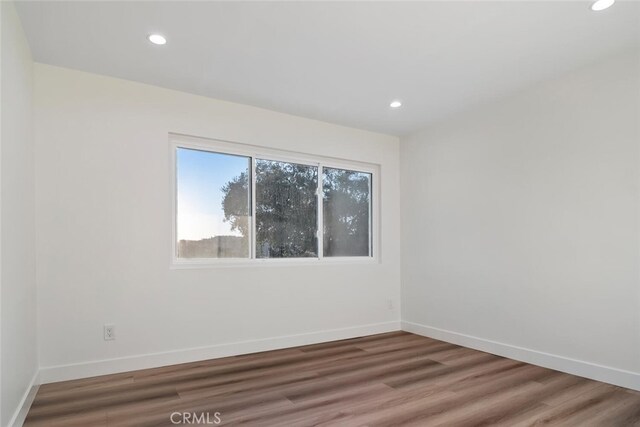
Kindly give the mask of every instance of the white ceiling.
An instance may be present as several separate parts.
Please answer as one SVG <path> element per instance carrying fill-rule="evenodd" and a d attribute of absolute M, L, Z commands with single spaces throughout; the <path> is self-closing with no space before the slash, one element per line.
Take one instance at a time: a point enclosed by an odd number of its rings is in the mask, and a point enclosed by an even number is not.
<path fill-rule="evenodd" d="M 640 2 L 620 1 L 604 12 L 591 12 L 589 1 L 473 1 L 437 2 L 189 2 L 183 1 L 127 2 L 19 2 L 18 9 L 36 61 L 108 75 L 341 124 L 397 135 L 409 133 L 455 112 L 467 109 L 542 79 L 573 69 L 610 53 L 640 44 Z M 151 45 L 145 37 L 154 31 L 166 35 L 168 43 L 162 47 Z M 391 110 L 388 103 L 397 97 L 405 103 L 401 109 Z"/>

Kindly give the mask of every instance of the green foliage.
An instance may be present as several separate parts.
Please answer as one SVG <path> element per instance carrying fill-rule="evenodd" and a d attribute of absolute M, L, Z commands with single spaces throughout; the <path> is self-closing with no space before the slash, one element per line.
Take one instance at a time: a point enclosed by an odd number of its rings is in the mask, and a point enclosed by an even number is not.
<path fill-rule="evenodd" d="M 256 251 L 258 257 L 317 257 L 317 202 L 316 191 L 318 183 L 317 168 L 303 165 L 263 160 L 256 160 Z M 325 168 L 323 184 L 324 240 L 324 256 L 365 256 L 369 254 L 369 223 L 370 175 L 362 173 L 330 168 Z M 225 219 L 231 223 L 231 228 L 238 231 L 244 236 L 248 236 L 249 230 L 248 175 L 244 172 L 226 184 L 222 189 L 224 196 L 222 203 Z"/>
<path fill-rule="evenodd" d="M 316 232 L 317 226 L 317 168 L 303 165 L 263 160 L 256 160 L 256 193 L 257 257 L 312 257 L 317 256 Z"/>
<path fill-rule="evenodd" d="M 239 232 L 245 237 L 249 235 L 249 207 L 248 184 L 248 174 L 243 172 L 223 186 L 221 190 L 224 194 L 222 205 L 224 212 L 224 220 L 230 222 L 231 229 Z"/>
<path fill-rule="evenodd" d="M 368 174 L 340 169 L 324 168 L 323 189 L 324 241 L 324 256 L 369 256 L 369 230 L 370 182 L 371 176 Z"/>

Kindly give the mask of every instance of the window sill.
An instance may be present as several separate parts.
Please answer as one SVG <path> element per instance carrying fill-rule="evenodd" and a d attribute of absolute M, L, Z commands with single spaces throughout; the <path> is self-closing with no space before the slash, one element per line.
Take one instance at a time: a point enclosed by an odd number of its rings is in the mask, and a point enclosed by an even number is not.
<path fill-rule="evenodd" d="M 321 258 L 275 259 L 222 259 L 213 261 L 208 259 L 195 259 L 186 261 L 174 259 L 170 266 L 170 270 L 195 269 L 207 269 L 240 267 L 245 268 L 265 267 L 269 268 L 274 267 L 319 266 L 354 265 L 380 264 L 379 258 L 371 257 L 336 257 L 334 258 Z"/>

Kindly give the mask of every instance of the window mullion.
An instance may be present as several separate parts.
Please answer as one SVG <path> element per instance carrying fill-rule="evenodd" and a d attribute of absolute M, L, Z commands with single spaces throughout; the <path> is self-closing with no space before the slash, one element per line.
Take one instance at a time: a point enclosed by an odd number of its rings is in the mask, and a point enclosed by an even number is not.
<path fill-rule="evenodd" d="M 323 257 L 323 237 L 324 233 L 323 212 L 323 168 L 322 164 L 318 164 L 318 174 L 317 205 L 318 210 L 317 217 L 317 239 L 318 257 L 321 261 Z"/>
<path fill-rule="evenodd" d="M 250 255 L 251 259 L 257 259 L 257 229 L 256 206 L 256 158 L 252 156 L 251 159 L 251 186 L 250 190 L 251 198 L 251 207 L 250 205 L 251 213 L 251 237 L 250 242 L 251 248 Z"/>
<path fill-rule="evenodd" d="M 369 205 L 368 210 L 369 222 L 368 227 L 369 225 L 369 237 L 368 241 L 369 247 L 369 257 L 373 257 L 373 250 L 378 248 L 374 248 L 373 241 L 373 209 L 374 195 L 373 191 L 374 185 L 374 177 L 372 173 L 369 182 L 369 189 L 368 187 L 369 195 Z"/>

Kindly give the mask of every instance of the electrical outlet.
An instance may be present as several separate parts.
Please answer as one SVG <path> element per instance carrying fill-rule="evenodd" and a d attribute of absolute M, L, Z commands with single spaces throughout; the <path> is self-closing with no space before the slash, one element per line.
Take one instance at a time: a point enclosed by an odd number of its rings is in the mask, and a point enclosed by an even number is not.
<path fill-rule="evenodd" d="M 104 327 L 104 339 L 105 341 L 110 340 L 115 340 L 115 325 L 113 324 L 105 324 Z"/>
<path fill-rule="evenodd" d="M 387 302 L 387 306 L 389 310 L 393 310 L 393 301 L 392 299 L 388 299 Z"/>

